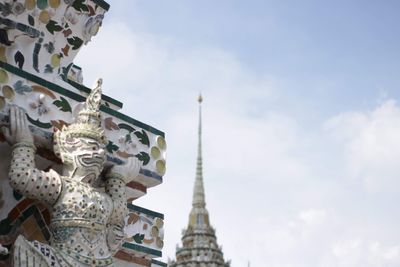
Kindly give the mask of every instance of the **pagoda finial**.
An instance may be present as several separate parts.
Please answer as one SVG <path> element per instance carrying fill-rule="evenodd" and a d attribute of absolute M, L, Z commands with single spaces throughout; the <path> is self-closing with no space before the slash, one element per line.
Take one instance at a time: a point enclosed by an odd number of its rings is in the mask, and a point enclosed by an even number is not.
<path fill-rule="evenodd" d="M 198 137 L 198 151 L 197 160 L 196 173 L 196 177 L 193 196 L 193 204 L 192 202 L 193 207 L 205 207 L 205 198 L 203 181 L 202 160 L 202 145 L 201 141 L 202 125 L 201 108 L 201 104 L 203 100 L 201 93 L 198 98 L 199 106 L 199 116 Z"/>

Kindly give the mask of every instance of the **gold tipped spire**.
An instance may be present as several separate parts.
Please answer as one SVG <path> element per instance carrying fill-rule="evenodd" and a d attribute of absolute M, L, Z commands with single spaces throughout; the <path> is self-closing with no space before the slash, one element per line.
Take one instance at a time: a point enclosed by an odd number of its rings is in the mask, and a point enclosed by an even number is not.
<path fill-rule="evenodd" d="M 193 207 L 205 207 L 204 187 L 203 184 L 202 151 L 201 137 L 202 133 L 202 128 L 201 109 L 201 105 L 199 105 L 199 119 L 198 124 L 199 122 L 198 129 L 198 151 L 197 160 L 195 185 L 194 189 L 193 198 Z M 201 103 L 203 99 L 201 95 L 201 93 L 198 98 L 198 102 Z"/>
<path fill-rule="evenodd" d="M 198 227 L 202 227 L 209 226 L 209 219 L 208 212 L 205 207 L 206 207 L 205 196 L 203 181 L 202 153 L 202 149 L 201 134 L 202 132 L 201 103 L 203 99 L 200 93 L 198 98 L 199 106 L 199 114 L 198 137 L 198 151 L 196 167 L 196 174 L 193 195 L 192 205 L 192 209 L 189 218 L 189 226 L 197 228 Z"/>

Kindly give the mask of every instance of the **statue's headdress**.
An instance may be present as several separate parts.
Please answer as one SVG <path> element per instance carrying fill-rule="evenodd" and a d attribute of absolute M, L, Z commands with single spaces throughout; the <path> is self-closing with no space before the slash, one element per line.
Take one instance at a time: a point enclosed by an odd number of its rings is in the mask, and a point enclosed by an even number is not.
<path fill-rule="evenodd" d="M 84 106 L 79 112 L 75 121 L 71 124 L 63 127 L 61 131 L 57 131 L 54 135 L 54 142 L 55 146 L 54 148 L 57 155 L 61 151 L 56 151 L 60 148 L 65 148 L 65 143 L 69 138 L 74 137 L 87 137 L 96 140 L 99 144 L 106 145 L 107 141 L 103 128 L 101 126 L 101 116 L 100 112 L 101 96 L 102 92 L 101 89 L 102 81 L 103 80 L 99 79 L 96 87 L 92 90 L 90 94 L 87 98 Z"/>

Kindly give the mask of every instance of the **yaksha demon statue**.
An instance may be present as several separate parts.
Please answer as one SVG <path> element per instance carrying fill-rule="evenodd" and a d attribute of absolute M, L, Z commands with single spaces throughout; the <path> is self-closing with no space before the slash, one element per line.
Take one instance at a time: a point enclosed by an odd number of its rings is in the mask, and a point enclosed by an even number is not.
<path fill-rule="evenodd" d="M 22 236 L 18 237 L 14 245 L 13 260 L 14 266 L 69 266 L 113 266 L 112 256 L 117 250 L 123 238 L 124 219 L 127 212 L 126 207 L 125 184 L 137 176 L 141 165 L 137 158 L 130 158 L 126 165 L 113 165 L 105 175 L 101 175 L 106 159 L 104 150 L 106 142 L 106 138 L 101 127 L 101 118 L 99 110 L 101 99 L 101 79 L 98 85 L 89 96 L 84 107 L 79 113 L 75 122 L 54 133 L 54 153 L 61 158 L 63 165 L 63 172 L 60 176 L 54 169 L 47 172 L 35 168 L 34 157 L 36 149 L 33 143 L 33 137 L 28 127 L 24 111 L 16 107 L 10 107 L 10 128 L 5 130 L 6 139 L 13 144 L 12 160 L 9 174 L 11 186 L 18 192 L 26 197 L 40 200 L 48 205 L 52 214 L 50 227 L 52 234 L 49 245 L 34 241 L 28 241 Z"/>

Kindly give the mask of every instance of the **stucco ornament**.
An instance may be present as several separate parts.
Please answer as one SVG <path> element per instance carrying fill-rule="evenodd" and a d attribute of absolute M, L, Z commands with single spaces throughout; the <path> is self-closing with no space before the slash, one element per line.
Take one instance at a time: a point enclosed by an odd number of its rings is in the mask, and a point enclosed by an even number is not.
<path fill-rule="evenodd" d="M 50 228 L 52 235 L 49 244 L 44 244 L 37 241 L 29 241 L 20 235 L 14 243 L 13 260 L 14 266 L 113 266 L 113 255 L 118 249 L 123 239 L 124 218 L 127 214 L 125 190 L 125 185 L 138 175 L 141 165 L 140 161 L 132 157 L 126 165 L 112 166 L 104 172 L 106 138 L 101 125 L 101 116 L 99 110 L 101 99 L 101 79 L 87 99 L 83 109 L 79 113 L 75 122 L 54 133 L 54 151 L 61 159 L 63 163 L 63 170 L 62 175 L 53 170 L 46 172 L 35 168 L 34 156 L 36 151 L 26 118 L 25 112 L 21 109 L 13 106 L 10 110 L 10 127 L 3 132 L 7 140 L 13 144 L 12 160 L 9 174 L 11 186 L 18 192 L 27 197 L 37 199 L 45 203 L 49 206 L 52 213 Z"/>
<path fill-rule="evenodd" d="M 103 14 L 98 14 L 98 15 L 90 17 L 87 19 L 84 25 L 83 35 L 85 39 L 85 44 L 89 42 L 90 41 L 92 37 L 96 35 L 102 23 L 104 16 Z"/>

